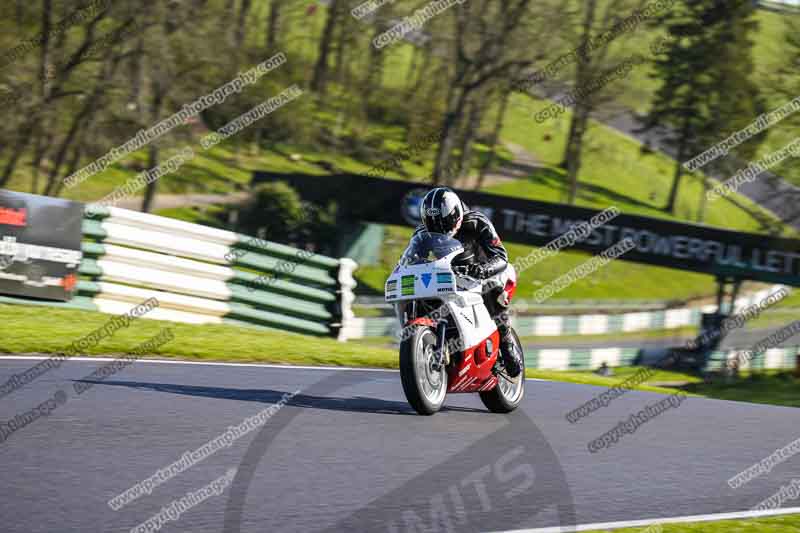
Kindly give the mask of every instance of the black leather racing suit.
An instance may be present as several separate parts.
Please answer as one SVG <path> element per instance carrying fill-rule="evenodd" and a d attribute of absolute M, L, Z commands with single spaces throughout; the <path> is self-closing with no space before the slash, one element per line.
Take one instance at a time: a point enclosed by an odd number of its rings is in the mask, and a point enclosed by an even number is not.
<path fill-rule="evenodd" d="M 465 251 L 455 259 L 453 265 L 463 265 L 482 264 L 486 279 L 504 271 L 508 265 L 508 254 L 490 220 L 482 213 L 478 211 L 466 211 L 460 228 L 454 237 L 461 242 L 464 247 Z M 483 295 L 485 303 L 490 314 L 496 322 L 501 338 L 505 339 L 509 331 L 508 318 L 505 314 L 506 309 L 499 303 L 498 297 L 504 288 L 500 286 L 486 287 Z M 426 231 L 425 226 L 420 226 L 415 230 L 415 234 Z"/>

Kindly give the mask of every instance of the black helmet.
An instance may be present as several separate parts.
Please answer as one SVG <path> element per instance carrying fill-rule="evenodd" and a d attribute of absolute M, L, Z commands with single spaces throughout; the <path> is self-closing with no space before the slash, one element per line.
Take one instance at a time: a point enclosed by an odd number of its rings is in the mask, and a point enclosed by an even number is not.
<path fill-rule="evenodd" d="M 458 196 L 451 189 L 444 187 L 440 187 L 432 190 L 427 193 L 423 199 L 420 209 L 420 213 L 421 219 L 426 229 L 430 232 L 446 234 L 452 236 L 457 232 L 460 227 L 465 211 L 464 206 Z"/>

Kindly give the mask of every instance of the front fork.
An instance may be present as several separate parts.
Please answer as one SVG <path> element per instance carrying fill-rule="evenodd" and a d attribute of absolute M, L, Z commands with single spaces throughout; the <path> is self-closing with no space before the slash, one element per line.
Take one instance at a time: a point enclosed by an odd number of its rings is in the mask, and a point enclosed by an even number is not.
<path fill-rule="evenodd" d="M 446 364 L 444 350 L 446 339 L 446 331 L 447 323 L 444 319 L 438 322 L 436 329 L 436 344 L 434 357 L 435 359 L 434 370 L 439 371 Z"/>
<path fill-rule="evenodd" d="M 446 341 L 446 334 L 447 320 L 441 320 L 437 323 L 435 332 L 436 336 L 436 341 L 433 368 L 437 371 L 450 362 L 445 357 L 444 349 Z M 395 306 L 395 311 L 402 324 L 406 324 L 409 319 L 409 314 L 407 308 L 407 304 L 397 303 Z M 416 301 L 411 301 L 411 316 L 416 316 Z"/>

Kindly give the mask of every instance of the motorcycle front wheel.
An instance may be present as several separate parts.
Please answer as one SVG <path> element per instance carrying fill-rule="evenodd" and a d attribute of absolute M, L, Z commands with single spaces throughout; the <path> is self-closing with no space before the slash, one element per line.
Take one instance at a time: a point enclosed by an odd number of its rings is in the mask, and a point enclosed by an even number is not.
<path fill-rule="evenodd" d="M 399 362 L 402 386 L 408 402 L 420 415 L 431 415 L 440 410 L 444 402 L 447 389 L 448 377 L 444 365 L 436 369 L 435 361 L 436 334 L 432 328 L 425 326 L 414 326 L 409 335 L 401 342 Z"/>

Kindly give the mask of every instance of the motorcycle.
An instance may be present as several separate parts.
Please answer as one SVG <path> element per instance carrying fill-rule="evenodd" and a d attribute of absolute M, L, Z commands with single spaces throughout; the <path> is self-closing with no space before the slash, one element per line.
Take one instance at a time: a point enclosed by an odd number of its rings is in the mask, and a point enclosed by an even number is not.
<path fill-rule="evenodd" d="M 478 392 L 483 403 L 493 413 L 509 413 L 518 407 L 524 397 L 524 355 L 522 372 L 515 378 L 507 376 L 500 357 L 500 333 L 484 302 L 483 293 L 488 284 L 503 283 L 502 274 L 500 279 L 479 280 L 468 275 L 466 267 L 457 263 L 464 249 L 459 241 L 446 235 L 423 231 L 413 237 L 395 269 L 385 283 L 385 300 L 393 304 L 402 324 L 399 360 L 402 386 L 408 402 L 420 415 L 432 415 L 441 409 L 447 393 L 469 393 Z M 519 354 L 523 354 L 521 343 L 512 328 L 512 336 Z"/>

